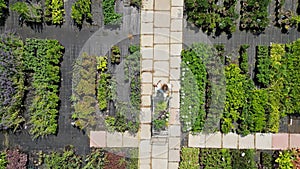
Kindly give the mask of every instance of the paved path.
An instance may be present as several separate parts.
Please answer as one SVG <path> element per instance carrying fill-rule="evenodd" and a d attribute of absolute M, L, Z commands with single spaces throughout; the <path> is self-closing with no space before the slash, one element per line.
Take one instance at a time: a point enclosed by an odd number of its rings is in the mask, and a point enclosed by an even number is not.
<path fill-rule="evenodd" d="M 177 168 L 180 160 L 180 142 L 181 130 L 179 120 L 179 97 L 180 59 L 180 55 L 182 48 L 183 11 L 183 0 L 143 0 L 143 7 L 141 10 L 141 48 L 142 58 L 141 62 L 142 98 L 140 134 L 139 151 L 140 160 L 139 161 L 139 165 L 141 169 L 165 169 L 169 168 L 172 169 Z M 169 135 L 166 137 L 152 137 L 151 132 L 151 96 L 153 92 L 153 84 L 157 83 L 160 79 L 162 83 L 170 83 L 172 86 L 172 97 L 170 101 Z"/>
<path fill-rule="evenodd" d="M 277 133 L 273 134 L 274 133 L 259 133 L 248 135 L 244 137 L 234 133 L 223 134 L 219 132 L 217 133 L 209 134 L 205 134 L 189 135 L 188 147 L 211 148 L 219 148 L 242 149 L 249 149 L 282 150 L 294 148 L 300 148 L 300 134 Z"/>

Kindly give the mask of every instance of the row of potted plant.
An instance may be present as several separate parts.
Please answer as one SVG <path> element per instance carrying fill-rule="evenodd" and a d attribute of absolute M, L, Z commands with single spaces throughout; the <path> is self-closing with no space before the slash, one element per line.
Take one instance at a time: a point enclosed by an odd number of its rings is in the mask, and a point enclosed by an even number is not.
<path fill-rule="evenodd" d="M 23 61 L 25 69 L 26 74 L 32 77 L 31 86 L 34 92 L 34 96 L 31 101 L 31 104 L 29 108 L 30 116 L 30 132 L 34 138 L 43 137 L 49 134 L 55 134 L 58 126 L 57 122 L 59 105 L 59 99 L 58 92 L 59 94 L 60 72 L 60 62 L 63 56 L 64 47 L 60 45 L 57 40 L 39 39 L 27 39 L 25 44 L 24 53 L 24 57 Z"/>

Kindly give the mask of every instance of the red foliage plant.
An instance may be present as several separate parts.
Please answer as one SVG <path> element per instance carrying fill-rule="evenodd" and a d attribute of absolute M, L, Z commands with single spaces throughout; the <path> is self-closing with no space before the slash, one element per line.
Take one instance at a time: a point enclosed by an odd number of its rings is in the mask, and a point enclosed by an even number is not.
<path fill-rule="evenodd" d="M 105 169 L 126 169 L 126 164 L 125 153 L 119 153 L 107 152 L 106 155 L 106 162 L 104 168 Z"/>
<path fill-rule="evenodd" d="M 27 155 L 28 154 L 21 153 L 19 149 L 14 149 L 12 150 L 7 150 L 7 156 L 8 164 L 6 168 L 7 169 L 26 169 L 26 165 L 28 160 Z"/>
<path fill-rule="evenodd" d="M 296 169 L 300 169 L 300 148 L 299 148 L 295 150 L 295 157 L 293 161 L 294 168 Z"/>

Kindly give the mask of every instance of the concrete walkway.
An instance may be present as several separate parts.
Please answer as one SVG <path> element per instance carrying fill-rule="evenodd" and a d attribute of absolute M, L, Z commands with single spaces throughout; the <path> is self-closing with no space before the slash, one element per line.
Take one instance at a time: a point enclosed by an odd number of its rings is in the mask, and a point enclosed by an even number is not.
<path fill-rule="evenodd" d="M 141 169 L 172 169 L 177 168 L 180 160 L 180 141 L 181 131 L 179 119 L 179 114 L 180 62 L 180 55 L 182 48 L 183 10 L 183 0 L 143 0 L 143 6 L 141 10 L 141 51 L 142 55 L 141 64 L 141 82 L 142 96 L 141 113 L 140 117 L 141 121 L 140 130 L 139 155 L 140 156 L 139 165 Z M 172 86 L 172 97 L 170 101 L 169 133 L 167 137 L 152 137 L 151 130 L 151 96 L 153 93 L 153 84 L 156 84 L 160 79 L 162 83 L 170 83 Z"/>
<path fill-rule="evenodd" d="M 294 148 L 300 148 L 300 134 L 277 133 L 273 134 L 274 133 L 257 133 L 249 135 L 243 137 L 235 133 L 223 134 L 219 132 L 218 133 L 208 134 L 199 134 L 195 135 L 189 134 L 188 143 L 188 147 L 211 148 L 219 148 L 242 149 L 247 149 L 278 150 L 282 150 Z"/>

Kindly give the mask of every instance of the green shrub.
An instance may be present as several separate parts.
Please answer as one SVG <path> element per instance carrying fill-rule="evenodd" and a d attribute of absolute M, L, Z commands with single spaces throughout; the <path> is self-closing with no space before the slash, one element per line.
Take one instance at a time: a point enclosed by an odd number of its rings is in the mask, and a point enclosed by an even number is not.
<path fill-rule="evenodd" d="M 239 64 L 240 68 L 244 74 L 249 74 L 249 67 L 247 50 L 249 47 L 249 45 L 241 45 L 241 46 L 239 50 Z"/>
<path fill-rule="evenodd" d="M 115 4 L 115 0 L 104 0 L 102 1 L 102 5 L 104 20 L 104 25 L 119 25 L 122 21 L 122 15 L 115 12 L 115 8 L 114 10 Z"/>
<path fill-rule="evenodd" d="M 180 101 L 180 120 L 183 124 L 182 131 L 186 132 L 191 131 L 194 126 L 196 119 L 199 121 L 197 126 L 200 128 L 194 128 L 194 131 L 201 131 L 201 126 L 203 126 L 204 121 L 199 118 L 197 118 L 197 114 L 198 114 L 201 107 L 200 102 L 201 104 L 199 96 L 201 96 L 201 94 L 198 88 L 196 79 L 195 78 L 193 73 L 189 70 L 187 65 L 183 62 L 181 64 L 181 80 Z"/>
<path fill-rule="evenodd" d="M 29 73 L 33 71 L 33 79 L 32 86 L 34 89 L 34 96 L 31 103 L 29 110 L 30 110 L 30 122 L 31 126 L 30 128 L 30 132 L 33 136 L 33 138 L 42 137 L 49 134 L 55 134 L 57 129 L 58 106 L 59 100 L 58 94 L 59 90 L 60 74 L 60 69 L 59 64 L 63 56 L 64 47 L 60 45 L 58 41 L 54 40 L 30 39 L 26 40 L 24 59 L 25 69 Z"/>
<path fill-rule="evenodd" d="M 96 58 L 97 60 L 97 70 L 101 72 L 105 72 L 107 70 L 107 66 L 108 62 L 107 61 L 107 57 L 105 56 L 101 56 Z"/>
<path fill-rule="evenodd" d="M 180 169 L 199 169 L 199 149 L 197 148 L 191 148 L 183 147 L 181 150 L 181 160 L 179 166 Z"/>
<path fill-rule="evenodd" d="M 113 46 L 111 49 L 111 53 L 112 51 L 111 56 L 111 63 L 114 64 L 119 64 L 120 63 L 121 55 L 120 57 L 121 53 L 120 48 L 117 46 Z"/>
<path fill-rule="evenodd" d="M 6 0 L 0 0 L 0 25 L 4 25 L 4 23 L 8 14 L 9 10 L 8 9 L 8 1 Z"/>
<path fill-rule="evenodd" d="M 64 1 L 62 0 L 46 0 L 45 3 L 46 8 L 45 9 L 45 21 L 49 23 L 57 25 L 61 25 L 64 21 L 64 16 L 65 12 L 64 7 Z"/>
<path fill-rule="evenodd" d="M 23 22 L 31 24 L 32 23 L 39 23 L 39 24 L 43 22 L 43 11 L 41 5 L 37 3 L 38 4 L 33 3 L 29 4 L 24 2 L 17 2 L 12 5 L 11 10 L 16 12 L 18 13 L 21 20 Z"/>
<path fill-rule="evenodd" d="M 51 152 L 50 154 L 46 155 L 44 161 L 46 168 L 57 169 L 63 168 L 70 169 L 77 169 L 81 168 L 82 160 L 82 158 L 78 155 L 76 154 L 73 146 L 69 146 L 71 147 L 66 147 L 62 153 L 60 152 Z"/>
<path fill-rule="evenodd" d="M 110 75 L 110 74 L 105 73 L 101 73 L 100 76 L 100 78 L 98 82 L 97 97 L 99 105 L 100 110 L 103 111 L 107 109 L 109 98 L 110 100 L 109 95 L 110 91 L 109 89 L 110 81 L 109 83 Z"/>
<path fill-rule="evenodd" d="M 140 110 L 141 98 L 141 81 L 139 76 L 136 77 L 131 79 L 130 88 L 130 101 L 132 108 L 133 108 L 137 111 L 138 110 Z"/>
<path fill-rule="evenodd" d="M 75 122 L 75 126 L 80 127 L 78 128 L 83 129 L 89 126 L 93 126 L 96 124 L 97 120 L 95 113 L 96 112 L 95 105 L 98 102 L 95 98 L 95 92 L 96 88 L 95 79 L 97 71 L 96 62 L 96 57 L 94 56 L 90 56 L 85 53 L 83 53 L 80 59 L 74 66 L 73 71 L 77 73 L 74 77 L 75 78 L 79 77 L 73 87 L 73 92 L 74 90 L 73 96 L 75 101 L 73 102 L 74 112 L 72 115 L 72 118 Z"/>
<path fill-rule="evenodd" d="M 240 68 L 235 64 L 231 64 L 225 68 L 226 86 L 226 94 L 225 111 L 224 111 L 221 123 L 221 131 L 225 133 L 231 132 L 231 131 L 236 129 L 236 126 L 234 125 L 240 118 L 241 109 L 245 106 L 247 98 L 247 94 L 246 87 L 247 86 L 249 82 L 247 79 L 246 75 L 242 74 Z"/>
<path fill-rule="evenodd" d="M 15 132 L 25 120 L 23 116 L 23 106 L 22 102 L 24 98 L 25 86 L 25 79 L 23 70 L 24 66 L 22 61 L 23 57 L 23 53 L 24 47 L 23 43 L 21 39 L 11 34 L 4 34 L 0 36 L 1 41 L 0 44 L 1 55 L 0 56 L 0 77 L 1 81 L 0 86 L 0 115 L 1 119 L 0 122 L 2 129 L 6 128 L 9 129 L 13 129 Z"/>
<path fill-rule="evenodd" d="M 6 152 L 0 152 L 0 169 L 6 169 L 7 163 L 8 163 L 6 155 Z"/>
<path fill-rule="evenodd" d="M 274 73 L 271 68 L 272 61 L 269 55 L 269 47 L 267 46 L 257 46 L 256 54 L 257 64 L 256 70 L 257 70 L 256 78 L 259 83 L 263 86 L 265 87 L 269 86 L 271 79 Z"/>
<path fill-rule="evenodd" d="M 231 156 L 229 149 L 201 149 L 200 152 L 200 165 L 205 169 L 221 168 L 232 169 L 231 165 L 232 161 Z"/>
<path fill-rule="evenodd" d="M 279 157 L 274 161 L 279 164 L 279 168 L 282 169 L 290 169 L 294 168 L 293 163 L 293 155 L 291 151 L 280 151 L 279 153 Z"/>
<path fill-rule="evenodd" d="M 272 1 L 268 0 L 258 0 L 260 1 L 254 0 L 242 0 L 241 3 L 241 11 L 240 28 L 243 30 L 250 30 L 251 32 L 258 33 L 263 32 L 265 28 L 269 25 L 269 16 L 268 9 L 269 3 Z"/>
<path fill-rule="evenodd" d="M 132 54 L 136 52 L 140 51 L 140 46 L 136 45 L 131 45 L 130 44 L 129 49 L 130 54 Z"/>
<path fill-rule="evenodd" d="M 233 169 L 242 168 L 252 169 L 257 168 L 257 166 L 255 160 L 255 150 L 251 149 L 247 149 L 243 150 L 231 150 L 232 156 L 232 167 Z"/>
<path fill-rule="evenodd" d="M 204 106 L 205 102 L 205 92 L 207 80 L 206 62 L 207 58 L 212 55 L 212 50 L 210 46 L 205 44 L 196 44 L 187 49 L 188 50 L 183 50 L 181 54 L 182 58 L 182 62 L 188 67 L 183 72 L 187 73 L 188 77 L 186 78 L 194 78 L 196 84 L 193 88 L 198 90 L 196 93 L 198 94 L 197 98 L 195 96 L 191 99 L 198 99 L 194 101 L 199 101 L 198 103 L 192 102 L 184 102 L 189 98 L 185 98 L 185 95 L 192 95 L 186 92 L 192 88 L 188 88 L 189 85 L 184 86 L 181 92 L 181 99 L 185 100 L 181 100 L 182 112 L 181 120 L 187 121 L 183 123 L 192 125 L 192 131 L 195 132 L 200 132 L 204 125 L 205 110 Z M 198 113 L 190 110 L 195 107 L 195 110 L 199 110 Z M 191 116 L 196 116 L 195 122 Z M 199 104 L 199 109 L 197 105 L 194 104 Z M 191 123 L 194 121 L 194 123 L 192 124 Z M 192 83 L 194 82 L 189 82 Z M 186 127 L 189 128 L 191 127 Z"/>
<path fill-rule="evenodd" d="M 205 32 L 209 34 L 214 33 L 218 35 L 223 32 L 227 33 L 228 34 L 232 34 L 236 29 L 236 20 L 238 19 L 238 15 L 235 11 L 235 7 L 237 3 L 237 0 L 225 0 L 224 2 L 220 3 L 220 1 L 213 1 L 201 0 L 197 1 L 191 0 L 186 0 L 185 3 L 185 10 L 187 14 L 187 19 L 194 24 L 199 27 Z"/>
<path fill-rule="evenodd" d="M 99 169 L 103 168 L 106 161 L 105 156 L 105 154 L 103 150 L 98 148 L 99 149 L 94 148 L 90 151 L 92 152 L 86 156 L 84 162 L 85 160 L 85 164 L 83 168 L 84 169 Z"/>
<path fill-rule="evenodd" d="M 71 16 L 75 23 L 79 26 L 81 26 L 82 25 L 84 20 L 90 21 L 92 20 L 91 7 L 91 0 L 78 0 L 72 5 L 72 9 Z"/>
<path fill-rule="evenodd" d="M 272 169 L 273 167 L 274 161 L 272 155 L 272 154 L 262 152 L 261 155 L 261 164 L 263 168 L 268 169 Z"/>

